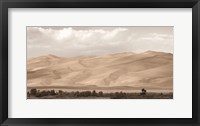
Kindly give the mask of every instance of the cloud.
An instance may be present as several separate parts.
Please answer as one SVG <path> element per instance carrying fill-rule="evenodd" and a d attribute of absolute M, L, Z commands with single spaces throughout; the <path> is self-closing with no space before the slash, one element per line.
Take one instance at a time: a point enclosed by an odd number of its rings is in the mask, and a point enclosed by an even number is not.
<path fill-rule="evenodd" d="M 89 55 L 101 55 L 120 52 L 136 51 L 141 50 L 143 51 L 152 46 L 157 47 L 164 45 L 157 42 L 162 41 L 171 40 L 167 43 L 171 43 L 173 34 L 168 34 L 153 32 L 149 32 L 145 33 L 141 32 L 138 32 L 138 28 L 132 27 L 84 27 L 84 29 L 80 27 L 64 27 L 59 29 L 55 29 L 50 27 L 27 27 L 27 49 L 28 57 L 52 54 L 56 55 L 65 56 Z M 155 41 L 154 45 L 148 46 L 147 41 Z M 171 48 L 170 46 L 166 48 Z"/>
<path fill-rule="evenodd" d="M 142 36 L 143 37 L 138 37 L 137 42 L 137 46 L 135 50 L 140 51 L 140 52 L 146 50 L 152 50 L 164 52 L 168 52 L 173 53 L 173 36 L 172 32 L 171 34 L 155 33 L 149 33 Z"/>
<path fill-rule="evenodd" d="M 151 33 L 146 36 L 140 38 L 141 40 L 145 40 L 156 41 L 160 41 L 168 39 L 172 39 L 173 36 L 171 35 L 165 34 L 155 33 Z"/>

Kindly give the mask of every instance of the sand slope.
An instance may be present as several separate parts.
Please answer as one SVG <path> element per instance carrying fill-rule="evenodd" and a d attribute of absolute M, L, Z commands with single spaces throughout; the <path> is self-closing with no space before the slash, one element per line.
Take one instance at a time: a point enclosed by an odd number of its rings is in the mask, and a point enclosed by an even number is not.
<path fill-rule="evenodd" d="M 148 52 L 138 53 L 128 52 L 108 55 L 104 56 L 87 56 L 71 57 L 67 58 L 59 57 L 52 55 L 38 57 L 27 60 L 27 71 L 28 87 L 35 87 L 39 86 L 48 87 L 52 86 L 55 87 L 86 87 L 90 88 L 107 87 L 118 87 L 127 88 L 131 87 L 135 88 L 160 89 L 164 90 L 172 89 L 173 85 L 173 55 L 169 53 L 146 51 Z"/>

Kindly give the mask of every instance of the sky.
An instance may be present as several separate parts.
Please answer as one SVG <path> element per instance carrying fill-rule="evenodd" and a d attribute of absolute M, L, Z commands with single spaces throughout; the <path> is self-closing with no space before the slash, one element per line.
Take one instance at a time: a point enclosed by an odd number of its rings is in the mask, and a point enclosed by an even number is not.
<path fill-rule="evenodd" d="M 173 26 L 156 27 L 158 26 L 153 27 L 143 26 L 145 27 L 121 26 L 103 27 L 101 26 L 97 27 L 89 26 L 91 27 L 86 26 L 82 26 L 78 27 L 78 26 L 69 27 L 61 26 L 57 27 L 53 26 L 49 27 L 34 27 L 30 26 L 32 27 L 27 27 L 27 57 L 30 58 L 35 57 L 52 54 L 57 56 L 70 57 L 84 55 L 94 56 L 97 55 L 104 55 L 116 53 L 129 52 L 134 52 L 138 53 L 147 51 L 151 50 L 152 51 L 157 51 L 162 52 L 173 53 Z"/>

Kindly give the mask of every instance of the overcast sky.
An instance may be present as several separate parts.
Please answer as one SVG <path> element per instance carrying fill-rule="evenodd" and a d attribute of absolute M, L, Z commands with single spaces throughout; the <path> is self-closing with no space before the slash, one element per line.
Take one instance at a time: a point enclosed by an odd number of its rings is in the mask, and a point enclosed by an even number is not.
<path fill-rule="evenodd" d="M 113 53 L 130 52 L 144 52 L 149 50 L 156 51 L 173 53 L 173 27 L 27 27 L 27 57 L 29 58 L 34 57 L 51 54 L 59 56 L 63 56 L 68 57 L 83 55 L 104 55 Z"/>

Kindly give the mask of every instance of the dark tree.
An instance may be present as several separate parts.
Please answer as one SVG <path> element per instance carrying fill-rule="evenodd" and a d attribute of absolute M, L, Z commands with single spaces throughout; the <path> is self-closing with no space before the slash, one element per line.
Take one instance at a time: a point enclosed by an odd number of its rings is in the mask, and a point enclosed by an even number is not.
<path fill-rule="evenodd" d="M 141 95 L 146 95 L 146 91 L 147 92 L 144 88 L 141 90 Z"/>
<path fill-rule="evenodd" d="M 101 90 L 98 94 L 99 97 L 103 97 L 103 92 Z"/>
<path fill-rule="evenodd" d="M 64 92 L 61 90 L 59 90 L 58 93 L 59 95 L 63 95 Z"/>
<path fill-rule="evenodd" d="M 48 91 L 47 91 L 43 90 L 45 91 L 41 91 L 40 95 L 41 93 L 41 96 L 47 96 L 49 94 Z"/>
<path fill-rule="evenodd" d="M 85 93 L 86 97 L 91 96 L 92 92 L 91 94 L 91 91 L 86 91 Z"/>
<path fill-rule="evenodd" d="M 97 96 L 97 94 L 95 90 L 93 90 L 92 95 L 93 96 Z"/>
<path fill-rule="evenodd" d="M 55 90 L 51 90 L 50 93 L 50 95 L 56 95 Z"/>
<path fill-rule="evenodd" d="M 35 96 L 37 93 L 37 89 L 31 89 L 30 91 L 30 95 L 31 95 Z"/>
<path fill-rule="evenodd" d="M 80 95 L 79 91 L 76 91 L 74 95 L 77 97 L 81 96 Z"/>
<path fill-rule="evenodd" d="M 30 97 L 30 92 L 28 90 L 27 95 L 27 97 Z"/>
<path fill-rule="evenodd" d="M 36 95 L 36 97 L 42 97 L 41 93 L 39 92 L 37 92 Z"/>

